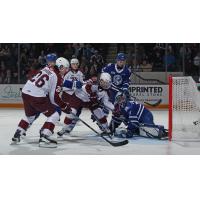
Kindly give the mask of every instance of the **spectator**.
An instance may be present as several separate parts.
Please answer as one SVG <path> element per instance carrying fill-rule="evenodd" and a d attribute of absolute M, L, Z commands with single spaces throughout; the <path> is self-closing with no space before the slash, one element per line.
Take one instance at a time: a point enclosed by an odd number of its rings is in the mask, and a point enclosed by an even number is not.
<path fill-rule="evenodd" d="M 117 53 L 122 52 L 126 54 L 126 44 L 124 43 L 117 43 Z"/>
<path fill-rule="evenodd" d="M 89 64 L 86 58 L 87 57 L 82 56 L 81 60 L 80 61 L 80 70 L 83 74 L 84 72 L 85 79 L 88 79 L 89 77 L 90 68 L 89 70 Z"/>
<path fill-rule="evenodd" d="M 92 49 L 90 44 L 86 44 L 85 53 L 84 51 L 85 55 L 85 57 L 87 60 L 91 60 L 90 59 L 92 55 Z"/>
<path fill-rule="evenodd" d="M 195 57 L 194 56 L 193 63 L 195 67 L 197 72 L 198 72 L 198 77 L 200 74 L 200 53 L 199 51 Z"/>
<path fill-rule="evenodd" d="M 27 79 L 30 79 L 37 74 L 38 70 L 37 71 L 33 65 L 32 65 L 28 71 L 27 76 L 26 74 Z"/>
<path fill-rule="evenodd" d="M 137 59 L 134 59 L 133 62 L 133 70 L 134 72 L 138 72 L 141 71 L 140 66 Z"/>
<path fill-rule="evenodd" d="M 81 49 L 80 44 L 76 43 L 73 44 L 73 50 L 74 48 L 73 54 L 74 54 L 76 58 L 80 60 L 80 53 Z"/>
<path fill-rule="evenodd" d="M 163 57 L 164 61 L 164 66 L 167 66 L 167 70 L 170 71 L 176 71 L 176 67 L 175 69 L 176 65 L 175 66 L 176 62 L 176 59 L 174 55 L 173 55 L 171 51 L 168 51 L 167 55 L 166 55 Z"/>
<path fill-rule="evenodd" d="M 11 82 L 11 71 L 12 70 L 8 69 L 6 71 L 6 76 L 4 82 L 6 84 L 10 84 Z"/>
<path fill-rule="evenodd" d="M 162 56 L 160 52 L 161 51 L 158 51 L 154 52 L 154 53 L 151 60 L 152 60 L 153 64 L 153 71 L 163 71 L 164 69 L 163 65 L 164 67 Z"/>
<path fill-rule="evenodd" d="M 140 67 L 143 72 L 148 72 L 152 71 L 152 65 L 150 63 L 149 64 L 147 60 L 143 60 L 142 65 L 141 63 Z"/>
<path fill-rule="evenodd" d="M 65 50 L 63 54 L 63 57 L 67 58 L 69 60 L 72 58 L 73 52 L 72 44 L 69 44 L 65 45 Z"/>
<path fill-rule="evenodd" d="M 1 62 L 0 71 L 0 83 L 2 84 L 4 80 L 4 74 L 2 66 L 2 62 L 4 61 Z"/>
<path fill-rule="evenodd" d="M 98 72 L 98 66 L 95 62 L 91 67 L 89 73 L 89 77 L 96 76 L 97 76 Z"/>
<path fill-rule="evenodd" d="M 46 64 L 46 57 L 44 51 L 45 50 L 42 50 L 40 56 L 38 58 L 38 62 L 41 66 L 45 66 Z"/>
<path fill-rule="evenodd" d="M 0 69 L 1 73 L 1 82 L 4 83 L 5 81 L 6 73 L 4 61 L 1 61 L 1 71 Z"/>
<path fill-rule="evenodd" d="M 194 65 L 199 67 L 200 65 L 200 52 L 198 52 L 196 56 L 195 56 L 193 60 L 194 64 Z"/>
<path fill-rule="evenodd" d="M 90 63 L 94 68 L 94 65 L 96 69 L 97 67 L 97 72 L 100 73 L 102 68 L 104 64 L 103 57 L 99 54 L 97 50 L 95 50 L 94 54 L 90 59 Z"/>
<path fill-rule="evenodd" d="M 127 63 L 129 66 L 133 66 L 134 65 L 135 55 L 135 46 L 133 45 L 131 45 L 128 53 L 127 59 Z"/>

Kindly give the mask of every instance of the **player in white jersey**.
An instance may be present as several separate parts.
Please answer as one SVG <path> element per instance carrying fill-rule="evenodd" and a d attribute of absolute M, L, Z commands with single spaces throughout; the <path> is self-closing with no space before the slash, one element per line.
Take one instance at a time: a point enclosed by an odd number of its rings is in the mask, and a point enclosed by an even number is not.
<path fill-rule="evenodd" d="M 75 92 L 72 97 L 73 101 L 70 102 L 70 106 L 73 114 L 77 115 L 78 110 L 82 107 L 89 108 L 97 120 L 98 124 L 103 131 L 104 132 L 109 133 L 108 122 L 107 124 L 107 119 L 101 107 L 103 104 L 111 110 L 115 109 L 114 108 L 114 106 L 109 100 L 109 98 L 107 92 L 111 85 L 111 76 L 107 73 L 102 73 L 100 76 L 99 83 L 98 85 L 89 83 L 84 84 L 81 89 L 75 90 Z M 67 113 L 62 130 L 57 133 L 59 137 L 60 136 L 66 135 L 70 133 L 75 126 L 76 122 L 75 124 L 76 118 L 72 115 Z M 64 83 L 65 88 L 67 84 Z"/>
<path fill-rule="evenodd" d="M 12 141 L 16 143 L 20 141 L 21 136 L 26 134 L 27 129 L 33 122 L 36 118 L 39 113 L 43 113 L 47 118 L 46 122 L 43 125 L 40 131 L 40 138 L 39 142 L 41 146 L 47 144 L 45 145 L 57 144 L 57 142 L 51 138 L 55 125 L 55 124 L 59 119 L 59 114 L 57 111 L 56 107 L 60 107 L 64 112 L 68 113 L 71 111 L 70 107 L 66 103 L 62 101 L 59 95 L 61 91 L 63 82 L 60 72 L 65 66 L 61 65 L 57 68 L 56 63 L 57 56 L 54 54 L 47 54 L 47 66 L 45 67 L 35 76 L 30 80 L 28 80 L 22 90 L 22 97 L 24 105 L 25 116 L 19 123 L 16 131 L 12 140 Z"/>
<path fill-rule="evenodd" d="M 64 77 L 64 81 L 67 85 L 69 87 L 63 87 L 62 100 L 67 103 L 71 104 L 71 103 L 73 100 L 73 95 L 75 92 L 77 90 L 81 88 L 84 82 L 84 80 L 83 82 L 84 77 L 83 73 L 79 70 L 79 63 L 78 59 L 74 58 L 70 60 L 70 69 L 69 71 L 65 73 Z M 77 113 L 77 117 L 78 116 L 81 114 L 81 109 L 83 108 L 80 108 Z M 75 118 L 73 122 L 75 126 L 76 123 L 77 121 Z M 65 124 L 65 120 L 64 118 L 64 122 Z"/>
<path fill-rule="evenodd" d="M 64 77 L 64 81 L 67 86 L 68 87 L 63 87 L 62 100 L 65 102 L 70 102 L 73 95 L 77 89 L 81 89 L 82 85 L 83 85 L 84 81 L 83 82 L 84 77 L 83 73 L 79 70 L 79 63 L 78 59 L 74 58 L 73 58 L 70 63 L 71 64 L 70 69 L 67 73 L 65 73 Z"/>
<path fill-rule="evenodd" d="M 66 73 L 64 77 L 64 81 L 68 80 L 69 87 L 65 88 L 63 88 L 63 98 L 65 98 L 65 94 L 68 94 L 66 100 L 71 97 L 71 96 L 75 91 L 78 87 L 80 89 L 82 86 L 84 77 L 83 73 L 79 70 L 79 63 L 78 59 L 74 58 L 73 58 L 70 63 L 71 64 L 69 72 Z"/>

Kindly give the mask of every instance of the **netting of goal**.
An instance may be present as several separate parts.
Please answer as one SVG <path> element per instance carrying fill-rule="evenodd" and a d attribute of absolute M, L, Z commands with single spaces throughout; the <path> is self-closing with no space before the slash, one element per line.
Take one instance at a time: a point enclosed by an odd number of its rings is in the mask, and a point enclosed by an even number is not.
<path fill-rule="evenodd" d="M 197 88 L 196 84 L 192 77 L 169 77 L 169 139 L 171 140 L 186 141 L 195 141 L 199 140 L 200 142 L 200 93 Z"/>

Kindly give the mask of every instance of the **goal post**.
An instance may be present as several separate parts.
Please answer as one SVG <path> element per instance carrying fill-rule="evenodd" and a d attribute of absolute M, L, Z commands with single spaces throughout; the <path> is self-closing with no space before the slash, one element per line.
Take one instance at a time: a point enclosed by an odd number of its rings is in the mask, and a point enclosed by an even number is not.
<path fill-rule="evenodd" d="M 173 97 L 172 95 L 173 89 L 172 85 L 173 87 L 172 80 L 173 82 L 172 76 L 169 76 L 168 80 L 169 84 L 169 103 L 168 112 L 169 110 L 168 117 L 168 137 L 171 142 L 172 136 L 172 120 L 173 108 L 172 103 L 173 105 Z"/>
<path fill-rule="evenodd" d="M 169 76 L 169 109 L 168 120 L 169 136 L 169 140 L 176 140 L 193 141 L 199 140 L 200 142 L 200 93 L 198 90 L 195 82 L 191 76 L 185 77 L 175 77 Z"/>

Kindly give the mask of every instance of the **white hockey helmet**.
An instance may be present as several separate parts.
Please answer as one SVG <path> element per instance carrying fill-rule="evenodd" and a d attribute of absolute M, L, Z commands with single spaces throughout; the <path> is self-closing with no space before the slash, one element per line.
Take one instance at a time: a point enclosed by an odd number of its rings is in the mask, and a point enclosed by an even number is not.
<path fill-rule="evenodd" d="M 79 65 L 79 60 L 77 58 L 73 58 L 72 60 L 71 58 L 70 64 L 75 64 Z"/>
<path fill-rule="evenodd" d="M 59 69 L 62 67 L 69 68 L 69 64 L 70 65 L 68 60 L 66 58 L 60 57 L 56 60 L 56 64 Z"/>
<path fill-rule="evenodd" d="M 111 83 L 112 83 L 110 74 L 108 73 L 102 72 L 104 73 L 101 73 L 99 80 L 99 82 L 100 86 L 104 89 L 109 89 L 111 87 Z"/>

